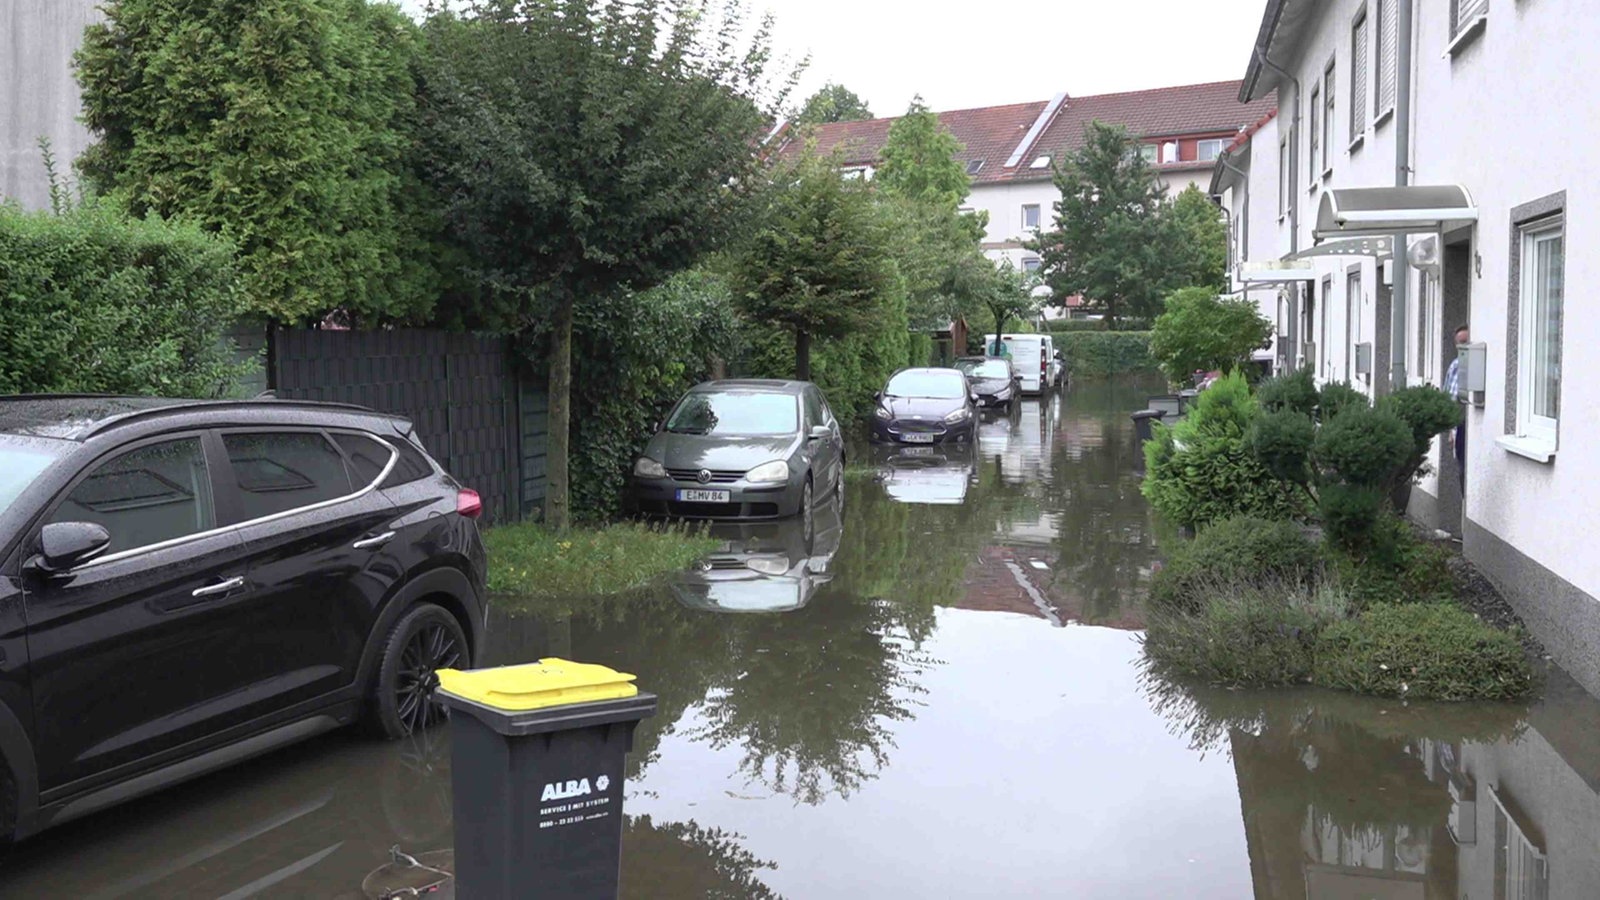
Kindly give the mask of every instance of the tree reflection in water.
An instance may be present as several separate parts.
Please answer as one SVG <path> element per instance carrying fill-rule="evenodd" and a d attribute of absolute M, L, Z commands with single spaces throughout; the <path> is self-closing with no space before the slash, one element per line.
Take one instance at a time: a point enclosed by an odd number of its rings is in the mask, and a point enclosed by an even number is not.
<path fill-rule="evenodd" d="M 655 823 L 650 815 L 628 816 L 624 828 L 620 895 L 625 898 L 650 898 L 654 900 L 776 900 L 779 896 L 760 881 L 759 872 L 777 868 L 773 862 L 758 859 L 739 844 L 743 836 L 718 828 L 705 828 L 694 822 Z"/>

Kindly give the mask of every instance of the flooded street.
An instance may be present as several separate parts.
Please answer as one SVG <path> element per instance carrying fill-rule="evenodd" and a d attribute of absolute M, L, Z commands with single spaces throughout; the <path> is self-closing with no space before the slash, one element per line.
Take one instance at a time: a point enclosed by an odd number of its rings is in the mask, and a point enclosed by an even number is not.
<path fill-rule="evenodd" d="M 845 494 L 820 509 L 810 536 L 795 522 L 717 529 L 723 548 L 697 569 L 634 597 L 497 604 L 490 626 L 490 665 L 560 656 L 627 670 L 660 699 L 659 714 L 641 724 L 629 765 L 622 890 L 628 898 L 1234 898 L 1560 900 L 1600 896 L 1600 705 L 1555 672 L 1541 701 L 1524 706 L 1406 704 L 1311 691 L 1237 692 L 1152 682 L 1140 667 L 1140 597 L 1165 536 L 1139 493 L 1138 450 L 1128 416 L 1160 383 L 1087 384 L 984 422 L 976 448 L 959 454 L 923 447 L 851 457 Z M 362 881 L 396 845 L 413 854 L 450 848 L 449 750 L 444 732 L 396 745 L 342 732 L 48 832 L 16 849 L 0 868 L 2 897 L 362 897 Z"/>

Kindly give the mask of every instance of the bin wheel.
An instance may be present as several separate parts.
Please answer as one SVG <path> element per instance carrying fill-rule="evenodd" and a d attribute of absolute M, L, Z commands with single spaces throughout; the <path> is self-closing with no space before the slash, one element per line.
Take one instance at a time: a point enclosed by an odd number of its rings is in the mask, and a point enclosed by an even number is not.
<path fill-rule="evenodd" d="M 443 720 L 446 715 L 445 707 L 432 695 L 438 681 L 435 671 L 444 668 L 463 668 L 470 665 L 468 646 L 462 629 L 453 616 L 434 604 L 422 603 L 405 613 L 393 627 L 385 640 L 372 705 L 375 724 L 384 737 L 395 739 L 421 732 Z"/>

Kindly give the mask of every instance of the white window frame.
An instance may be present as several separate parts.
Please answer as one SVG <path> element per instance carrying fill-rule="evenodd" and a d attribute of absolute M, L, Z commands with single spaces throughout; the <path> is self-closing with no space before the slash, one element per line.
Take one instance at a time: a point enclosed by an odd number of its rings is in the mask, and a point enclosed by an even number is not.
<path fill-rule="evenodd" d="M 1226 145 L 1223 139 L 1202 139 L 1197 141 L 1196 152 L 1198 161 L 1213 161 L 1219 157 Z M 1206 156 L 1203 148 L 1209 144 L 1215 144 L 1217 152 L 1209 157 Z"/>
<path fill-rule="evenodd" d="M 1518 360 L 1517 437 L 1536 443 L 1553 453 L 1558 443 L 1559 407 L 1555 418 L 1534 413 L 1534 396 L 1536 380 L 1535 342 L 1543 323 L 1535 321 L 1535 313 L 1540 303 L 1537 253 L 1541 244 L 1551 241 L 1561 241 L 1563 254 L 1560 276 L 1563 308 L 1565 304 L 1564 264 L 1565 260 L 1565 231 L 1563 214 L 1530 222 L 1519 228 L 1520 278 L 1518 326 Z M 1558 342 L 1556 386 L 1559 401 L 1560 379 L 1559 369 L 1562 334 L 1559 327 L 1554 339 Z"/>
<path fill-rule="evenodd" d="M 1137 152 L 1140 158 L 1144 160 L 1147 164 L 1160 164 L 1160 149 L 1159 145 L 1146 143 L 1140 145 Z"/>
<path fill-rule="evenodd" d="M 1397 5 L 1396 0 L 1377 0 L 1376 7 L 1377 20 L 1373 32 L 1373 52 L 1375 81 L 1374 90 L 1374 129 L 1385 123 L 1394 111 L 1396 93 L 1398 89 L 1398 68 Z M 1384 53 L 1385 34 L 1392 31 L 1396 34 L 1396 41 L 1387 57 Z"/>
<path fill-rule="evenodd" d="M 1323 81 L 1323 97 L 1324 109 L 1323 113 L 1322 160 L 1322 178 L 1328 178 L 1333 170 L 1331 151 L 1332 140 L 1335 133 L 1334 123 L 1335 119 L 1337 91 L 1336 78 L 1336 58 L 1330 58 L 1325 69 Z"/>
<path fill-rule="evenodd" d="M 1038 229 L 1042 227 L 1042 213 L 1040 204 L 1023 204 L 1021 207 L 1021 221 L 1023 230 Z M 1033 210 L 1036 221 L 1031 226 L 1028 222 L 1029 209 Z"/>
<path fill-rule="evenodd" d="M 1309 107 L 1310 119 L 1308 134 L 1308 170 L 1310 189 L 1314 189 L 1317 183 L 1318 163 L 1321 156 L 1321 144 L 1323 132 L 1322 116 L 1323 112 L 1322 97 L 1322 86 L 1320 82 L 1311 87 Z"/>
<path fill-rule="evenodd" d="M 1369 71 L 1372 60 L 1370 18 L 1368 9 L 1364 4 L 1353 19 L 1351 29 L 1351 41 L 1349 127 L 1351 147 L 1357 145 L 1365 135 L 1367 124 L 1366 120 Z"/>

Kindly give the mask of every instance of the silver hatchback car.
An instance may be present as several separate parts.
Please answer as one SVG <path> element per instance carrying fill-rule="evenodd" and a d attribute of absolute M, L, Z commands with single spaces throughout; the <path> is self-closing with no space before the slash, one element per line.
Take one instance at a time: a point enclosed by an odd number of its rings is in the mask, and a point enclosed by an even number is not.
<path fill-rule="evenodd" d="M 842 487 L 845 451 L 842 431 L 820 390 L 811 382 L 745 379 L 704 382 L 689 391 L 675 405 L 633 466 L 629 492 L 636 511 L 648 515 L 719 519 L 768 519 L 801 515 L 808 529 L 817 501 Z"/>

